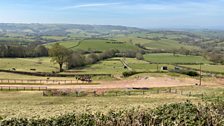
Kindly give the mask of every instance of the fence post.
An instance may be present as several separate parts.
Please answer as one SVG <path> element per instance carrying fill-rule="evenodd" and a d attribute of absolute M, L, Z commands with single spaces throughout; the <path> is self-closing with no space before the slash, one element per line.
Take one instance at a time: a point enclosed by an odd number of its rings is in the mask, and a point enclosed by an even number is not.
<path fill-rule="evenodd" d="M 169 87 L 169 93 L 173 92 L 172 91 L 171 87 L 170 89 Z"/>
<path fill-rule="evenodd" d="M 202 92 L 202 101 L 204 98 L 204 94 Z"/>
<path fill-rule="evenodd" d="M 189 92 L 189 96 L 191 96 L 191 92 Z"/>
<path fill-rule="evenodd" d="M 118 91 L 117 93 L 116 91 L 116 97 L 117 95 Z"/>
<path fill-rule="evenodd" d="M 144 89 L 142 93 L 143 93 L 144 96 L 145 92 Z"/>
<path fill-rule="evenodd" d="M 94 93 L 94 96 L 96 96 L 96 91 L 92 92 Z"/>
<path fill-rule="evenodd" d="M 131 91 L 128 91 L 128 95 L 131 95 Z"/>
<path fill-rule="evenodd" d="M 157 89 L 157 94 L 159 94 L 159 89 Z"/>
<path fill-rule="evenodd" d="M 76 91 L 76 97 L 78 97 L 78 91 Z"/>

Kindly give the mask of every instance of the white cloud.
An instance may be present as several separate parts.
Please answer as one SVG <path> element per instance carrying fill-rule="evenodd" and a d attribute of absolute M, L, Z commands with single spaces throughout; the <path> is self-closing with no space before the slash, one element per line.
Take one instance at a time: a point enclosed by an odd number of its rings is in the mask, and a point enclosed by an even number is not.
<path fill-rule="evenodd" d="M 107 6 L 118 5 L 122 3 L 92 3 L 88 4 L 82 4 L 71 6 L 67 6 L 59 9 L 62 10 L 66 10 L 79 8 L 83 8 L 98 7 L 102 7 Z"/>

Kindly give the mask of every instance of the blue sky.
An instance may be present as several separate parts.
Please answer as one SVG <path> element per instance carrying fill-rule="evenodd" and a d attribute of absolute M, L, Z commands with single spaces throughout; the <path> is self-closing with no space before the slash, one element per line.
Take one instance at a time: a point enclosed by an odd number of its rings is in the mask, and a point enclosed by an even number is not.
<path fill-rule="evenodd" d="M 0 0 L 0 23 L 59 23 L 82 24 L 87 24 L 118 25 L 133 26 L 147 28 L 213 28 L 217 28 L 224 27 L 224 0 Z"/>

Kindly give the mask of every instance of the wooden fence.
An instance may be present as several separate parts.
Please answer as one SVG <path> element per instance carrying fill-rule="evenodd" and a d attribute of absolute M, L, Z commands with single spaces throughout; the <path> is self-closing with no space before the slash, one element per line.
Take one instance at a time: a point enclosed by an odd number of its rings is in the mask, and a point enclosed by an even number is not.
<path fill-rule="evenodd" d="M 0 91 L 41 91 L 48 90 L 48 88 L 46 87 L 42 87 L 28 86 L 22 86 L 24 87 L 20 86 L 0 86 Z"/>
<path fill-rule="evenodd" d="M 168 93 L 171 94 L 176 94 L 188 96 L 194 96 L 196 95 L 190 92 L 175 89 L 169 88 L 163 89 L 159 89 L 141 88 L 127 88 L 129 89 L 117 90 L 108 90 L 102 91 L 98 89 L 99 90 L 96 90 L 92 89 L 92 91 L 78 90 L 60 90 L 53 89 L 47 90 L 43 93 L 46 94 L 43 96 L 60 96 L 60 94 L 64 96 L 68 95 L 77 96 L 90 96 L 88 95 L 95 96 L 115 96 L 132 95 L 141 95 L 158 94 Z M 205 95 L 201 94 L 197 94 L 197 95 L 202 97 Z"/>
<path fill-rule="evenodd" d="M 14 79 L 0 79 L 0 84 L 31 84 L 35 85 L 50 84 L 59 84 L 57 85 L 62 84 L 77 84 L 81 83 L 80 84 L 86 83 L 88 82 L 84 82 L 79 80 L 30 80 Z"/>

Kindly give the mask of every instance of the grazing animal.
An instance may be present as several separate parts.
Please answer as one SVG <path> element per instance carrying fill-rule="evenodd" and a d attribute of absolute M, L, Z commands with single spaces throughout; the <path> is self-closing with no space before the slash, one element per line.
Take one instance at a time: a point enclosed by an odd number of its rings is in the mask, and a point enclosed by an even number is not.
<path fill-rule="evenodd" d="M 75 78 L 78 80 L 82 80 L 80 81 L 90 83 L 92 82 L 91 76 L 80 76 Z"/>

